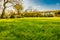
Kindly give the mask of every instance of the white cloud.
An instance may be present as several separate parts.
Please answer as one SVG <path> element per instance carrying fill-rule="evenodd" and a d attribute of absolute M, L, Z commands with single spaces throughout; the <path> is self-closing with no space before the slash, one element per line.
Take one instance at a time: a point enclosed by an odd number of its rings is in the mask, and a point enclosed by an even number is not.
<path fill-rule="evenodd" d="M 31 6 L 33 5 L 33 2 L 32 4 L 30 0 L 23 0 L 23 5 L 24 9 L 26 9 Z"/>
<path fill-rule="evenodd" d="M 29 8 L 29 6 L 32 7 L 33 9 L 36 9 L 41 11 L 45 11 L 45 10 L 60 10 L 60 3 L 56 3 L 56 5 L 50 5 L 48 6 L 48 5 L 36 5 L 35 3 L 32 2 L 32 0 L 24 0 L 23 5 L 25 10 L 26 9 Z M 56 6 L 57 5 L 57 6 Z"/>
<path fill-rule="evenodd" d="M 36 5 L 36 4 L 31 1 L 33 0 L 23 0 L 23 2 L 24 10 L 30 8 L 28 7 L 32 7 L 32 9 L 41 10 L 39 11 L 48 10 L 47 7 L 48 9 L 48 7 L 41 5 Z"/>
<path fill-rule="evenodd" d="M 60 3 L 56 3 L 57 7 L 58 5 L 59 7 Z"/>

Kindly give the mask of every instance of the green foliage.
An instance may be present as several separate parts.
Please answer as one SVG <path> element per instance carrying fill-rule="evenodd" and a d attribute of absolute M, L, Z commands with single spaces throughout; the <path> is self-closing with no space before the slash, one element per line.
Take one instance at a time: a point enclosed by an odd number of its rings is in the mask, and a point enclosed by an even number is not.
<path fill-rule="evenodd" d="M 56 15 L 56 16 L 60 17 L 60 11 L 55 13 Z"/>
<path fill-rule="evenodd" d="M 42 16 L 40 12 L 25 12 L 24 15 L 24 17 L 42 17 L 43 15 Z"/>
<path fill-rule="evenodd" d="M 15 14 L 11 14 L 10 18 L 15 18 Z"/>
<path fill-rule="evenodd" d="M 24 14 L 24 17 L 54 17 L 54 15 L 53 14 L 49 14 L 48 12 L 48 14 L 44 13 L 44 14 L 40 12 L 34 11 L 32 12 L 26 12 L 22 13 Z"/>
<path fill-rule="evenodd" d="M 9 13 L 10 18 L 15 18 L 15 13 L 12 11 L 10 11 L 10 15 Z"/>
<path fill-rule="evenodd" d="M 60 40 L 60 19 L 55 20 L 53 19 L 31 19 L 33 18 L 29 19 L 24 19 L 26 18 L 22 19 L 11 19 L 10 22 L 8 18 L 8 20 L 5 20 L 1 21 L 0 19 L 0 40 Z"/>
<path fill-rule="evenodd" d="M 54 15 L 52 14 L 46 14 L 48 15 L 44 15 L 44 17 L 54 17 Z"/>
<path fill-rule="evenodd" d="M 21 10 L 23 9 L 22 5 L 18 4 L 17 3 L 14 7 L 16 8 L 14 9 Z"/>

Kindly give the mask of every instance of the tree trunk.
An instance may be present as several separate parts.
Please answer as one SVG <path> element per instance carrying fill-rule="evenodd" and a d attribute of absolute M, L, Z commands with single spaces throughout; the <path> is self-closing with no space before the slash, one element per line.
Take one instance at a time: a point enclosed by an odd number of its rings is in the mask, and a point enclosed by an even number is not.
<path fill-rule="evenodd" d="M 1 16 L 1 18 L 5 18 L 4 17 L 6 6 L 5 6 L 8 1 L 4 0 L 3 8 L 4 6 Z M 6 1 L 6 2 L 5 3 L 5 1 Z"/>
<path fill-rule="evenodd" d="M 5 6 L 2 12 L 1 17 L 2 18 L 4 18 L 5 10 L 6 9 Z"/>
<path fill-rule="evenodd" d="M 20 15 L 20 11 L 18 9 L 17 12 L 18 10 L 18 15 Z"/>

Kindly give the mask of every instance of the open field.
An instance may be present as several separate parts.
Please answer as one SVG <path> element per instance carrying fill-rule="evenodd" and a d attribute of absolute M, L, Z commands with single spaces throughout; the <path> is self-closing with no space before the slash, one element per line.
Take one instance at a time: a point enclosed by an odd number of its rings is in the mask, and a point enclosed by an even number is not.
<path fill-rule="evenodd" d="M 43 18 L 45 17 L 40 18 L 34 17 L 36 18 L 30 18 L 32 17 L 28 18 L 22 18 L 8 19 L 0 19 L 0 40 L 60 40 L 60 17 L 56 18 L 58 17 L 54 17 L 52 18 L 53 17 L 49 17 Z"/>

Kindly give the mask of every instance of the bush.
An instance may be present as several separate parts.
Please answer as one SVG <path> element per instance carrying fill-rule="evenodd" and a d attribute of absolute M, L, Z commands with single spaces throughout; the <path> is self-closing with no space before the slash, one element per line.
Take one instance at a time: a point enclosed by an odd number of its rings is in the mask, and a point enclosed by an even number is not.
<path fill-rule="evenodd" d="M 58 12 L 56 12 L 55 15 L 56 16 L 60 17 L 60 11 Z"/>
<path fill-rule="evenodd" d="M 46 14 L 48 15 L 44 15 L 44 17 L 54 17 L 54 15 L 52 14 Z"/>

